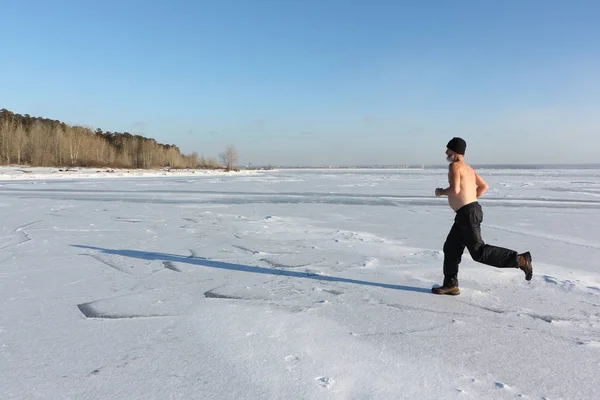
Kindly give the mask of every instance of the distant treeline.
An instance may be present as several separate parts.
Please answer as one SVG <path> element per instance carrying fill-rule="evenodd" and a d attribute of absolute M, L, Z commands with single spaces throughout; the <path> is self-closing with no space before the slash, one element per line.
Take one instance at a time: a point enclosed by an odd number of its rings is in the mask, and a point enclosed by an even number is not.
<path fill-rule="evenodd" d="M 160 167 L 183 168 L 222 168 L 215 159 L 198 158 L 197 152 L 188 155 L 182 154 L 177 146 L 157 143 L 154 139 L 128 133 L 104 132 L 100 129 L 93 130 L 83 126 L 71 126 L 60 121 L 18 114 L 2 109 L 0 113 L 0 164 L 24 164 L 34 166 L 65 166 L 131 168 L 153 168 Z"/>

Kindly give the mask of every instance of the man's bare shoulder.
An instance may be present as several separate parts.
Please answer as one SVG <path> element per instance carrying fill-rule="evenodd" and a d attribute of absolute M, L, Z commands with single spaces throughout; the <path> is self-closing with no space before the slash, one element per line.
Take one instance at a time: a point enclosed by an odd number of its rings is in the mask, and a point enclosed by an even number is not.
<path fill-rule="evenodd" d="M 470 179 L 474 179 L 477 175 L 475 170 L 472 166 L 467 163 L 463 161 L 460 166 L 460 174 L 465 178 Z"/>
<path fill-rule="evenodd" d="M 455 161 L 449 164 L 449 172 L 457 173 L 461 173 L 462 174 L 467 168 L 471 168 L 463 161 Z"/>

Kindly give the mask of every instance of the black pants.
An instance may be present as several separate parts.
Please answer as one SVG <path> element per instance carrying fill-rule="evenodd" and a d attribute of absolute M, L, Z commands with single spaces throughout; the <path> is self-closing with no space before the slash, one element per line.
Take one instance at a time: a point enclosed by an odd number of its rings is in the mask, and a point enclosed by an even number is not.
<path fill-rule="evenodd" d="M 483 220 L 483 212 L 481 206 L 477 201 L 466 205 L 457 210 L 454 223 L 448 235 L 443 248 L 444 254 L 444 263 L 443 267 L 444 277 L 444 284 L 453 281 L 457 283 L 458 270 L 465 247 L 466 247 L 474 260 L 481 263 L 500 268 L 518 268 L 517 252 L 513 250 L 487 244 L 482 240 L 480 225 Z"/>

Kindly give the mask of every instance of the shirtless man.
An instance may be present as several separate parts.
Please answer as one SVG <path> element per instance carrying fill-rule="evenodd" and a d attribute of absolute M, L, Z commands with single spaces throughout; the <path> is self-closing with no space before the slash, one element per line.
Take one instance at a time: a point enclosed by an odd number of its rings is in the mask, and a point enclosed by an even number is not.
<path fill-rule="evenodd" d="M 460 294 L 457 277 L 462 255 L 466 246 L 474 261 L 500 268 L 518 268 L 524 271 L 526 280 L 531 280 L 533 272 L 530 252 L 519 254 L 513 250 L 487 244 L 482 240 L 480 225 L 483 220 L 483 212 L 478 200 L 488 189 L 488 185 L 464 159 L 466 148 L 466 143 L 463 139 L 455 137 L 448 142 L 446 152 L 447 160 L 450 164 L 448 178 L 450 186 L 444 189 L 438 187 L 435 191 L 435 196 L 447 196 L 449 204 L 456 214 L 453 225 L 448 235 L 443 248 L 444 254 L 443 272 L 444 276 L 443 286 L 431 288 L 433 293 L 440 294 L 456 295 Z"/>

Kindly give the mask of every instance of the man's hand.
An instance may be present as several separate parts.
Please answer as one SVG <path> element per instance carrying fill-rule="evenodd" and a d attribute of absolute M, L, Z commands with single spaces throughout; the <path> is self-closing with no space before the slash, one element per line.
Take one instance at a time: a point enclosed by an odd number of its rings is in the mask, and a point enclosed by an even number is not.
<path fill-rule="evenodd" d="M 444 191 L 444 189 L 442 188 L 436 188 L 435 191 L 435 195 L 438 197 L 442 196 Z"/>

